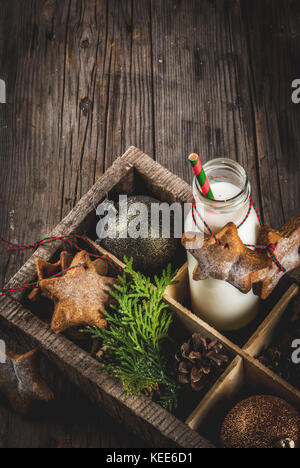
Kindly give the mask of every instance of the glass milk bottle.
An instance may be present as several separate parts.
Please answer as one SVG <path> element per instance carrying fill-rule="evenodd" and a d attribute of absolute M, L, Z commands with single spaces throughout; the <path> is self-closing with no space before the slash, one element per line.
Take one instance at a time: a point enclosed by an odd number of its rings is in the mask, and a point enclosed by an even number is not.
<path fill-rule="evenodd" d="M 222 158 L 210 161 L 203 166 L 209 181 L 215 200 L 207 199 L 201 192 L 196 177 L 193 183 L 193 191 L 198 210 L 203 218 L 216 235 L 228 222 L 234 222 L 237 226 L 244 220 L 249 208 L 251 192 L 251 187 L 244 169 L 236 162 L 229 159 Z M 227 331 L 237 330 L 249 324 L 255 317 L 258 311 L 259 299 L 251 290 L 248 294 L 243 294 L 233 286 L 222 280 L 211 280 L 193 281 L 193 272 L 198 263 L 188 251 L 188 266 L 192 309 L 194 313 L 218 330 Z M 252 208 L 249 216 L 239 230 L 239 235 L 245 244 L 256 244 L 260 226 L 255 212 Z M 199 216 L 195 214 L 199 229 L 195 225 L 191 211 L 186 219 L 185 232 L 199 232 L 200 229 L 207 233 Z"/>

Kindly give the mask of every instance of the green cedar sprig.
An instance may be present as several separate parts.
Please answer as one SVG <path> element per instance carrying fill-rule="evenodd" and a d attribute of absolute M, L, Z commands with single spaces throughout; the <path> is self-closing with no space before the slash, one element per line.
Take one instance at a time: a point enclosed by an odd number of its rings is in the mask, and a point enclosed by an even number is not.
<path fill-rule="evenodd" d="M 111 306 L 111 311 L 105 313 L 108 324 L 107 330 L 91 327 L 84 331 L 91 334 L 93 338 L 101 338 L 108 351 L 104 354 L 103 367 L 109 374 L 121 379 L 125 388 L 131 395 L 136 396 L 143 394 L 150 396 L 154 395 L 161 405 L 170 411 L 176 409 L 178 397 L 178 385 L 170 374 L 168 367 L 168 359 L 163 349 L 163 342 L 169 338 L 168 334 L 172 319 L 172 314 L 163 299 L 164 292 L 169 285 L 173 284 L 171 266 L 164 270 L 160 278 L 155 276 L 153 285 L 150 279 L 140 273 L 135 273 L 133 269 L 133 259 L 128 260 L 125 256 L 124 261 L 126 265 L 123 276 L 118 276 L 119 284 L 115 284 L 115 291 L 110 292 L 117 304 Z"/>

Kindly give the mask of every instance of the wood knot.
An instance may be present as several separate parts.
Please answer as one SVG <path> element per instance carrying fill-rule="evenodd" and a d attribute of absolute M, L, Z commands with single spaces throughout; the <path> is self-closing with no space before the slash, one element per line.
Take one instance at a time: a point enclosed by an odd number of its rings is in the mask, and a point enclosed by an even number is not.
<path fill-rule="evenodd" d="M 82 47 L 80 48 L 87 49 L 90 45 L 90 43 L 88 38 L 82 40 L 80 46 Z"/>
<path fill-rule="evenodd" d="M 87 98 L 89 97 L 86 97 L 82 99 L 80 103 L 80 108 L 84 116 L 88 116 L 91 106 L 91 101 Z"/>

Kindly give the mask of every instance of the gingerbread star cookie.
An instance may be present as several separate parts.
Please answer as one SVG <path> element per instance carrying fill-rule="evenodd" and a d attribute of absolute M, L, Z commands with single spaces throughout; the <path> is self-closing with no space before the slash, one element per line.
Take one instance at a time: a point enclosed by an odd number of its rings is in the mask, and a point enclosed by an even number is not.
<path fill-rule="evenodd" d="M 285 224 L 279 231 L 266 226 L 262 227 L 258 240 L 259 245 L 266 245 L 274 244 L 275 248 L 274 253 L 277 259 L 287 272 L 292 270 L 300 266 L 300 215 L 297 215 Z M 285 274 L 273 261 L 270 268 L 267 272 L 263 280 L 254 285 L 254 293 L 264 299 L 268 297 L 276 286 L 281 278 Z"/>
<path fill-rule="evenodd" d="M 70 268 L 80 265 L 85 265 L 85 267 L 75 268 L 69 271 L 63 277 L 47 279 L 40 281 L 40 287 L 43 294 L 54 302 L 55 306 L 50 328 L 56 333 L 60 333 L 70 328 L 87 325 L 105 328 L 107 324 L 104 313 L 106 307 L 112 300 L 110 293 L 117 280 L 99 274 L 98 271 L 107 271 L 102 263 L 98 262 L 92 262 L 87 252 L 83 251 L 75 256 L 70 266 Z"/>
<path fill-rule="evenodd" d="M 0 390 L 8 399 L 15 410 L 22 415 L 28 414 L 33 401 L 40 401 L 47 402 L 53 399 L 54 397 L 53 393 L 39 375 L 37 358 L 36 353 L 36 349 L 22 355 L 17 354 L 7 349 L 6 356 L 6 362 L 0 365 Z"/>
<path fill-rule="evenodd" d="M 93 261 L 91 260 L 91 256 L 85 251 L 80 251 L 80 252 L 76 254 L 70 264 L 69 268 L 72 269 L 67 274 L 71 275 L 76 271 L 75 267 L 79 265 L 86 265 L 87 268 L 91 270 L 96 272 L 100 275 L 105 276 L 107 275 L 109 270 L 108 263 L 104 260 L 99 258 Z"/>
<path fill-rule="evenodd" d="M 42 259 L 36 259 L 35 263 L 36 265 L 37 273 L 38 277 L 38 281 L 49 278 L 52 276 L 57 274 L 67 269 L 72 261 L 72 255 L 65 251 L 61 252 L 59 261 L 53 264 L 46 261 Z M 40 300 L 40 292 L 39 288 L 35 288 L 29 293 L 28 297 L 31 301 L 36 302 Z"/>
<path fill-rule="evenodd" d="M 237 288 L 243 293 L 248 293 L 251 289 L 253 283 L 258 281 L 263 278 L 271 264 L 271 259 L 261 252 L 251 250 L 244 245 L 239 236 L 237 228 L 234 223 L 229 223 L 215 236 L 222 245 L 219 245 L 213 237 L 206 235 L 202 238 L 201 236 L 194 233 L 183 235 L 182 243 L 193 256 L 197 260 L 198 264 L 194 271 L 193 276 L 194 280 L 198 280 L 217 279 L 226 281 Z M 191 241 L 194 245 L 191 247 Z"/>

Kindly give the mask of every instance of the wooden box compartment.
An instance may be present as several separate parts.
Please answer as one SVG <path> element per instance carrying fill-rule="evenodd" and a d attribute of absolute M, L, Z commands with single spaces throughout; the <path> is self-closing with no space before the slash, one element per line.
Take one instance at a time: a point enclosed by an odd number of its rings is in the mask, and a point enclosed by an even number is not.
<path fill-rule="evenodd" d="M 220 446 L 220 436 L 223 421 L 229 411 L 239 402 L 253 395 L 272 395 L 282 398 L 290 403 L 296 408 L 300 409 L 300 394 L 296 392 L 286 384 L 274 378 L 272 374 L 265 371 L 265 369 L 249 357 L 237 357 L 224 377 L 214 389 L 212 395 L 206 395 L 207 402 L 203 401 L 191 416 L 187 419 L 187 424 L 192 428 L 199 431 L 205 437 L 212 441 L 217 447 Z"/>
<path fill-rule="evenodd" d="M 247 354 L 250 348 L 242 348 L 204 322 L 176 300 L 187 286 L 183 268 L 178 272 L 179 284 L 166 292 L 165 300 L 176 315 L 176 327 L 182 342 L 189 333 L 200 332 L 207 337 L 216 338 L 222 342 L 230 352 L 232 361 L 223 374 L 204 397 L 197 395 L 191 402 L 191 407 L 187 406 L 177 413 L 177 417 L 171 414 L 155 403 L 143 396 L 136 398 L 127 395 L 120 382 L 104 372 L 96 359 L 66 335 L 53 335 L 47 322 L 42 320 L 26 307 L 26 292 L 20 290 L 10 295 L 0 298 L 0 334 L 12 336 L 21 336 L 28 347 L 36 347 L 61 370 L 63 374 L 82 390 L 92 402 L 104 408 L 111 415 L 128 426 L 132 431 L 142 437 L 156 447 L 210 448 L 218 444 L 217 430 L 208 431 L 204 421 L 217 410 L 222 402 L 232 400 L 251 379 L 256 381 L 261 391 L 272 389 L 276 394 L 284 396 L 299 408 L 299 395 L 284 382 L 275 378 L 271 372 Z M 183 181 L 166 170 L 133 146 L 105 173 L 63 221 L 55 229 L 50 235 L 57 236 L 72 234 L 84 234 L 95 240 L 96 218 L 95 207 L 107 197 L 112 198 L 118 194 L 149 194 L 162 201 L 186 203 L 191 202 L 192 196 L 191 188 Z M 65 243 L 58 241 L 52 244 L 41 246 L 37 250 L 7 285 L 9 289 L 34 281 L 36 276 L 35 259 L 42 258 L 48 261 L 57 257 L 59 252 L 65 248 Z M 98 246 L 101 253 L 108 256 L 121 266 L 123 262 Z M 296 285 L 293 291 L 289 290 L 283 299 L 285 305 L 296 292 Z M 176 268 L 183 263 L 184 251 L 177 256 Z"/>
<path fill-rule="evenodd" d="M 170 337 L 173 341 L 174 345 L 170 345 L 170 350 L 174 355 L 178 348 L 175 343 L 182 343 L 188 340 L 193 332 L 200 331 L 203 336 L 214 339 L 215 335 L 209 332 L 206 328 L 202 327 L 195 321 L 193 317 L 187 321 L 185 315 L 178 312 L 176 303 L 174 302 L 171 307 L 175 313 L 170 331 Z M 178 408 L 174 412 L 175 416 L 180 420 L 184 422 L 190 414 L 197 406 L 206 393 L 205 391 L 199 393 L 195 392 L 183 392 L 180 396 Z M 81 333 L 75 330 L 70 330 L 63 333 L 64 337 L 69 340 L 82 350 L 93 356 L 96 359 L 91 351 L 93 348 L 93 340 L 87 335 Z M 45 306 L 39 302 L 36 304 L 29 300 L 26 291 L 21 300 L 22 305 L 49 326 L 51 315 L 47 309 L 47 300 L 45 300 Z M 119 259 L 87 237 L 87 239 L 98 252 L 102 256 L 110 259 L 122 269 L 126 266 Z M 61 245 L 49 261 L 54 264 L 59 258 L 62 249 L 68 251 L 74 255 L 78 252 L 73 248 L 64 243 L 63 249 Z M 234 360 L 236 353 L 229 347 L 227 349 L 230 359 L 229 363 Z M 110 267 L 110 275 L 116 277 L 119 273 L 115 267 Z M 79 246 L 85 249 L 85 243 Z M 170 299 L 166 298 L 166 302 L 173 301 Z M 100 367 L 100 362 L 97 361 L 96 361 Z M 186 325 L 188 322 L 188 329 Z"/>
<path fill-rule="evenodd" d="M 291 299 L 299 293 L 299 287 L 297 284 L 293 284 L 282 298 L 278 302 L 269 315 L 256 331 L 244 347 L 243 350 L 250 356 L 257 359 L 261 353 L 268 349 L 271 344 L 276 344 L 278 337 L 287 327 L 291 319 L 291 310 L 288 309 Z M 300 388 L 295 388 L 268 368 L 259 363 L 263 367 L 265 367 L 265 371 L 281 382 L 285 382 L 296 395 L 300 398 Z M 299 302 L 297 297 L 297 314 L 300 313 L 299 308 Z M 293 350 L 291 346 L 291 355 Z M 292 346 L 292 337 L 291 339 L 291 344 Z"/>
<path fill-rule="evenodd" d="M 282 294 L 283 294 L 290 284 L 290 280 L 281 280 L 281 281 L 275 290 L 266 301 L 261 301 L 256 318 L 246 327 L 240 330 L 229 332 L 226 331 L 222 333 L 225 337 L 238 346 L 242 348 L 247 344 L 258 328 L 262 325 L 276 305 Z M 188 264 L 184 263 L 180 268 L 175 278 L 177 284 L 168 288 L 167 293 L 177 302 L 187 309 L 191 311 L 191 306 L 189 298 L 189 285 Z"/>

